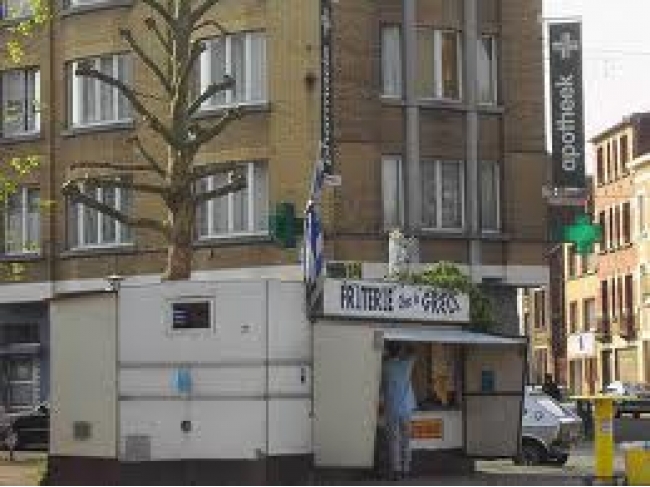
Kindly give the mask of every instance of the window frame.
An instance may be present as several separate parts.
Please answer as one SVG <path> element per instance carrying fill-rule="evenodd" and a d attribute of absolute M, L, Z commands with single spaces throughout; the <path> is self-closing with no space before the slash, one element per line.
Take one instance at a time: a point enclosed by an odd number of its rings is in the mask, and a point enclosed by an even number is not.
<path fill-rule="evenodd" d="M 222 240 L 245 237 L 263 237 L 271 234 L 267 223 L 267 228 L 261 230 L 255 229 L 256 212 L 255 197 L 257 190 L 255 183 L 255 166 L 264 167 L 264 174 L 267 198 L 265 204 L 266 208 L 261 210 L 268 217 L 270 209 L 269 194 L 269 166 L 267 161 L 261 160 L 255 161 L 242 161 L 238 164 L 246 165 L 247 195 L 247 210 L 246 214 L 248 231 L 234 231 L 235 213 L 235 193 L 229 193 L 219 198 L 212 199 L 201 203 L 202 208 L 197 208 L 197 214 L 196 237 L 199 242 L 207 241 Z M 214 206 L 220 198 L 227 198 L 227 219 L 228 231 L 224 233 L 216 233 L 214 227 Z M 198 212 L 206 211 L 207 225 L 207 233 L 203 235 Z M 208 185 L 204 191 L 211 191 L 214 187 L 216 175 L 206 178 Z"/>
<path fill-rule="evenodd" d="M 435 179 L 436 213 L 435 218 L 436 222 L 436 226 L 425 226 L 424 219 L 424 207 L 422 207 L 421 229 L 426 232 L 434 232 L 455 233 L 464 231 L 466 227 L 466 204 L 465 200 L 466 196 L 466 162 L 461 160 L 433 159 L 424 158 L 420 160 L 420 168 L 426 163 L 435 163 Z M 452 163 L 457 164 L 460 168 L 459 182 L 460 194 L 460 210 L 461 222 L 459 227 L 442 227 L 442 220 L 443 211 L 442 204 L 442 169 L 443 163 Z M 422 206 L 424 206 L 424 192 L 421 186 Z M 422 178 L 422 184 L 425 179 Z"/>
<path fill-rule="evenodd" d="M 422 26 L 417 29 L 433 31 L 433 54 L 434 58 L 432 61 L 434 92 L 428 96 L 426 95 L 421 96 L 416 93 L 416 97 L 421 101 L 430 102 L 438 101 L 455 103 L 462 102 L 464 95 L 463 72 L 463 49 L 461 32 L 458 30 L 445 28 L 441 29 L 428 26 Z M 445 96 L 444 89 L 444 84 L 442 75 L 443 71 L 443 44 L 442 40 L 444 34 L 454 34 L 456 49 L 456 73 L 458 84 L 457 88 L 458 94 L 458 98 L 452 98 Z M 416 75 L 416 84 L 420 76 Z"/>
<path fill-rule="evenodd" d="M 23 186 L 19 186 L 16 192 L 21 192 L 21 234 L 20 238 L 21 242 L 21 250 L 17 251 L 12 251 L 8 250 L 7 237 L 9 233 L 9 198 L 5 201 L 4 208 L 4 219 L 2 256 L 39 255 L 42 249 L 41 242 L 41 225 L 40 212 L 38 212 L 38 224 L 37 226 L 38 232 L 36 244 L 34 249 L 30 249 L 27 244 L 32 243 L 27 241 L 28 233 L 29 203 L 29 194 L 30 190 L 37 192 L 40 203 L 40 188 L 33 185 L 27 185 Z"/>
<path fill-rule="evenodd" d="M 381 51 L 380 55 L 381 61 L 381 97 L 385 99 L 396 100 L 401 100 L 404 96 L 403 47 L 403 33 L 400 24 L 382 24 L 380 30 L 380 35 Z M 388 31 L 397 31 L 397 51 L 399 58 L 395 61 L 398 67 L 398 77 L 396 81 L 396 93 L 389 93 L 387 90 L 387 74 L 388 57 L 385 49 L 386 35 Z"/>
<path fill-rule="evenodd" d="M 99 80 L 75 75 L 77 67 L 80 63 L 92 62 L 95 69 L 101 70 L 101 60 L 111 57 L 112 63 L 112 69 L 111 76 L 118 79 L 119 71 L 119 60 L 122 56 L 126 61 L 128 67 L 127 74 L 131 79 L 120 80 L 130 85 L 133 80 L 133 58 L 131 53 L 122 51 L 71 60 L 67 62 L 69 100 L 68 105 L 68 125 L 71 130 L 132 123 L 134 119 L 133 109 L 129 102 L 125 99 L 128 109 L 128 113 L 126 117 L 120 118 L 120 97 L 123 96 L 116 87 L 107 86 L 112 92 L 113 99 L 112 104 L 113 118 L 105 120 L 81 121 L 83 115 L 82 82 L 87 79 L 95 84 L 94 103 L 94 110 L 101 112 L 101 105 L 102 87 L 106 84 Z"/>
<path fill-rule="evenodd" d="M 481 173 L 479 173 L 480 181 L 479 179 L 480 214 L 479 212 L 481 234 L 498 234 L 502 232 L 502 217 L 501 213 L 502 207 L 501 195 L 502 185 L 502 163 L 499 161 L 490 161 L 480 161 L 479 165 L 489 164 L 496 168 L 496 171 L 493 176 L 493 182 L 496 194 L 495 201 L 496 206 L 494 210 L 496 213 L 496 228 L 488 228 L 484 227 L 483 216 L 483 207 L 484 201 L 482 191 L 483 188 L 482 183 L 483 182 Z M 483 167 L 479 167 L 479 171 L 483 171 Z"/>
<path fill-rule="evenodd" d="M 208 46 L 201 54 L 198 61 L 198 78 L 199 96 L 216 80 L 212 80 L 212 44 L 219 39 L 224 38 L 225 44 L 224 62 L 225 66 L 224 73 L 233 77 L 232 48 L 233 37 L 244 36 L 244 59 L 245 95 L 244 100 L 233 100 L 233 89 L 224 90 L 225 102 L 221 103 L 212 103 L 212 97 L 202 103 L 199 112 L 206 112 L 240 106 L 262 106 L 269 103 L 268 37 L 265 29 L 234 32 L 220 36 L 205 38 L 200 41 Z M 253 72 L 252 53 L 252 40 L 254 35 L 259 35 L 263 40 L 263 60 L 264 84 L 260 87 L 263 97 L 258 100 L 253 100 L 251 96 L 254 90 L 251 73 Z"/>
<path fill-rule="evenodd" d="M 382 156 L 381 162 L 382 180 L 381 197 L 382 195 L 382 223 L 384 231 L 389 232 L 396 228 L 403 228 L 405 223 L 405 208 L 404 185 L 403 159 L 402 155 L 392 155 L 388 154 Z M 387 219 L 387 203 L 389 203 L 389 199 L 387 195 L 388 188 L 386 186 L 388 176 L 386 165 L 391 164 L 396 168 L 397 177 L 390 182 L 395 186 L 391 190 L 395 191 L 396 195 L 395 201 L 396 207 L 391 213 L 395 213 L 397 217 L 396 225 L 390 224 Z"/>
<path fill-rule="evenodd" d="M 0 134 L 3 139 L 11 139 L 40 134 L 41 130 L 41 74 L 39 66 L 27 66 L 13 69 L 4 70 L 0 72 L 0 105 L 2 109 L 0 116 Z M 5 92 L 5 75 L 17 72 L 21 73 L 25 95 L 22 100 L 23 117 L 22 130 L 12 133 L 6 133 Z M 33 76 L 33 84 L 34 92 L 30 94 L 28 90 L 30 83 L 28 76 Z M 34 129 L 27 128 L 28 122 L 33 119 Z"/>
<path fill-rule="evenodd" d="M 490 101 L 484 101 L 479 99 L 480 90 L 478 88 L 478 80 L 480 76 L 480 73 L 477 74 L 477 104 L 483 106 L 494 106 L 499 104 L 499 51 L 498 36 L 494 34 L 479 34 L 477 41 L 479 45 L 478 47 L 481 48 L 480 44 L 485 38 L 489 38 L 491 42 L 491 59 L 489 63 L 489 77 L 491 82 L 492 92 Z M 477 72 L 481 66 L 480 65 L 477 57 Z"/>

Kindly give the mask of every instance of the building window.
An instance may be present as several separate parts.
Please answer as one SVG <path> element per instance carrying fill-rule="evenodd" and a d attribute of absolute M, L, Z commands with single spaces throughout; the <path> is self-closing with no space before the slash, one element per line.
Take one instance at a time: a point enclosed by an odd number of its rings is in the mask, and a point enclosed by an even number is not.
<path fill-rule="evenodd" d="M 6 71 L 2 73 L 2 136 L 7 137 L 40 132 L 40 71 L 34 68 Z"/>
<path fill-rule="evenodd" d="M 495 36 L 489 35 L 482 35 L 478 41 L 478 56 L 477 79 L 477 98 L 479 103 L 486 104 L 496 104 L 498 100 L 498 71 L 497 42 Z"/>
<path fill-rule="evenodd" d="M 545 319 L 546 317 L 546 303 L 545 294 L 546 294 L 544 290 L 535 290 L 534 293 L 534 306 L 535 328 L 546 328 L 546 323 Z"/>
<path fill-rule="evenodd" d="M 596 327 L 596 302 L 594 298 L 590 298 L 583 301 L 583 330 L 586 331 L 594 330 Z"/>
<path fill-rule="evenodd" d="M 37 388 L 37 375 L 36 371 L 37 367 L 34 360 L 30 358 L 14 358 L 9 360 L 7 365 L 8 401 L 10 409 L 18 409 L 29 408 L 36 402 L 35 399 Z"/>
<path fill-rule="evenodd" d="M 567 247 L 567 262 L 568 270 L 567 268 L 568 277 L 571 278 L 576 277 L 577 273 L 577 268 L 576 264 L 577 260 L 577 256 L 575 247 L 572 244 Z"/>
<path fill-rule="evenodd" d="M 480 176 L 481 228 L 485 231 L 500 231 L 500 182 L 501 178 L 500 171 L 500 164 L 493 161 L 484 161 L 480 163 Z"/>
<path fill-rule="evenodd" d="M 382 194 L 384 225 L 384 230 L 390 230 L 403 227 L 404 219 L 403 177 L 402 170 L 402 159 L 398 156 L 386 156 L 382 158 Z"/>
<path fill-rule="evenodd" d="M 244 163 L 247 182 L 246 188 L 235 193 L 231 193 L 204 203 L 198 208 L 198 238 L 208 238 L 229 237 L 256 234 L 266 234 L 268 230 L 268 171 L 266 163 L 256 162 Z M 200 181 L 197 190 L 199 194 L 211 191 L 227 184 L 232 177 L 232 173 L 224 173 L 206 178 Z"/>
<path fill-rule="evenodd" d="M 132 233 L 129 227 L 106 215 L 94 209 L 87 207 L 81 203 L 70 203 L 70 243 L 72 248 L 84 248 L 107 247 L 128 244 L 132 243 Z M 87 185 L 82 189 L 86 195 L 99 201 L 125 214 L 131 212 L 132 202 L 132 191 L 124 188 L 107 186 L 99 187 Z"/>
<path fill-rule="evenodd" d="M 38 324 L 5 324 L 0 327 L 0 345 L 7 346 L 14 344 L 36 344 L 40 343 L 39 334 L 39 328 Z"/>
<path fill-rule="evenodd" d="M 645 198 L 643 194 L 638 194 L 637 197 L 637 230 L 639 237 L 643 237 L 645 232 Z"/>
<path fill-rule="evenodd" d="M 381 31 L 381 38 L 382 87 L 382 95 L 386 97 L 397 98 L 401 98 L 403 89 L 402 84 L 402 60 L 401 29 L 397 26 L 384 26 Z"/>
<path fill-rule="evenodd" d="M 205 102 L 201 107 L 206 109 L 223 107 L 241 104 L 261 104 L 267 102 L 267 72 L 266 49 L 266 35 L 262 32 L 245 32 L 220 37 L 204 41 L 206 48 L 200 59 L 200 89 L 202 93 L 212 84 L 221 82 L 227 75 L 234 79 L 235 84 L 232 89 L 219 92 Z"/>
<path fill-rule="evenodd" d="M 460 34 L 455 31 L 434 30 L 429 28 L 419 28 L 417 34 L 417 61 L 418 69 L 416 81 L 416 92 L 419 98 L 426 99 L 438 99 L 459 100 L 461 96 L 462 62 Z"/>
<path fill-rule="evenodd" d="M 114 78 L 129 84 L 131 80 L 131 57 L 127 54 L 116 54 L 77 61 L 70 63 L 71 102 L 70 107 L 72 127 L 79 127 L 131 121 L 131 108 L 127 99 L 119 93 L 118 89 L 100 81 L 92 78 L 76 75 L 76 70 L 82 65 L 86 64 L 99 71 Z"/>
<path fill-rule="evenodd" d="M 621 218 L 622 234 L 622 244 L 629 244 L 631 241 L 631 218 L 630 203 L 625 201 L 622 206 Z"/>
<path fill-rule="evenodd" d="M 40 250 L 40 202 L 39 191 L 37 188 L 21 187 L 8 197 L 5 206 L 4 235 L 4 250 L 5 254 L 13 254 L 36 253 Z"/>
<path fill-rule="evenodd" d="M 23 19 L 33 16 L 33 11 L 32 0 L 2 0 L 2 18 L 8 20 L 14 20 Z"/>
<path fill-rule="evenodd" d="M 576 333 L 578 326 L 578 304 L 575 300 L 569 303 L 569 327 L 570 333 Z"/>
<path fill-rule="evenodd" d="M 454 161 L 424 160 L 421 164 L 422 198 L 422 224 L 424 229 L 461 230 L 464 226 L 464 166 L 462 162 Z"/>
<path fill-rule="evenodd" d="M 603 154 L 603 148 L 598 146 L 596 153 L 597 175 L 597 185 L 601 185 L 605 183 L 604 165 Z"/>
<path fill-rule="evenodd" d="M 614 171 L 617 177 L 622 175 L 621 167 L 620 169 L 618 162 L 618 140 L 614 138 L 611 142 L 611 148 L 612 152 L 613 162 Z"/>
<path fill-rule="evenodd" d="M 621 136 L 619 145 L 620 149 L 620 154 L 621 164 L 623 169 L 623 173 L 626 174 L 628 173 L 629 151 L 628 144 L 628 136 L 626 135 Z"/>
<path fill-rule="evenodd" d="M 114 0 L 67 0 L 67 6 L 70 7 L 75 7 L 79 6 L 92 5 L 106 3 Z"/>

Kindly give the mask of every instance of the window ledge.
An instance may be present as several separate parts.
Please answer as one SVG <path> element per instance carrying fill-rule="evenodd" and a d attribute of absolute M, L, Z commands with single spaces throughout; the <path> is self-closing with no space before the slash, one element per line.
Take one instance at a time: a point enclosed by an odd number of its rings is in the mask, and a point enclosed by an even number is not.
<path fill-rule="evenodd" d="M 21 143 L 26 143 L 38 141 L 41 141 L 45 139 L 41 132 L 34 132 L 32 133 L 26 133 L 0 137 L 0 145 L 7 145 Z"/>
<path fill-rule="evenodd" d="M 212 118 L 221 114 L 226 110 L 234 108 L 239 108 L 243 114 L 254 113 L 263 113 L 271 111 L 271 104 L 268 102 L 260 102 L 262 103 L 257 103 L 234 105 L 203 108 L 198 111 L 192 118 L 200 120 L 203 119 Z"/>
<path fill-rule="evenodd" d="M 124 122 L 119 122 L 73 127 L 65 130 L 60 134 L 64 137 L 73 137 L 81 135 L 115 131 L 121 131 L 132 130 L 136 127 L 134 121 L 126 121 Z"/>
<path fill-rule="evenodd" d="M 70 249 L 60 253 L 59 257 L 63 259 L 82 257 L 95 257 L 107 255 L 124 254 L 134 254 L 139 252 L 135 245 L 131 244 L 116 244 L 118 245 L 110 246 L 83 247 Z"/>
<path fill-rule="evenodd" d="M 194 242 L 193 245 L 196 248 L 203 248 L 218 247 L 243 245 L 269 244 L 274 242 L 272 237 L 268 234 L 256 234 L 252 235 L 243 235 L 228 237 L 227 236 L 221 237 L 205 237 Z"/>
<path fill-rule="evenodd" d="M 39 253 L 26 253 L 19 254 L 0 254 L 0 263 L 9 263 L 34 262 L 44 260 L 44 256 Z"/>
<path fill-rule="evenodd" d="M 60 14 L 62 18 L 83 14 L 90 12 L 123 7 L 132 7 L 135 1 L 131 0 L 107 0 L 95 4 L 73 5 L 67 6 Z"/>

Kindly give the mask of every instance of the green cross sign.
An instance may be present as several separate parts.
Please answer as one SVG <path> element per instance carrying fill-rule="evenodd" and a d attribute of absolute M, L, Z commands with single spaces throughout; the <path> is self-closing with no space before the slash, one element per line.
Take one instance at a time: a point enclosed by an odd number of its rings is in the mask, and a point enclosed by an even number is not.
<path fill-rule="evenodd" d="M 593 244 L 601 239 L 602 233 L 602 229 L 600 225 L 591 224 L 589 216 L 585 214 L 581 214 L 576 216 L 574 224 L 563 227 L 563 242 L 575 244 L 577 252 L 581 255 L 590 254 L 593 250 Z"/>

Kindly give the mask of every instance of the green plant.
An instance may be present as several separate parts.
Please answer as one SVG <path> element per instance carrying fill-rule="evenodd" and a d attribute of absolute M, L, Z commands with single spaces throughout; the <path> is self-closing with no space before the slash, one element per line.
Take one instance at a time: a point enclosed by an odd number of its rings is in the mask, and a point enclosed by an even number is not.
<path fill-rule="evenodd" d="M 485 331 L 489 329 L 494 322 L 492 306 L 488 298 L 478 285 L 476 284 L 453 263 L 445 262 L 441 262 L 428 267 L 421 273 L 404 273 L 398 276 L 398 280 L 414 284 L 425 285 L 466 294 L 469 296 L 470 304 L 470 320 L 473 328 Z"/>

